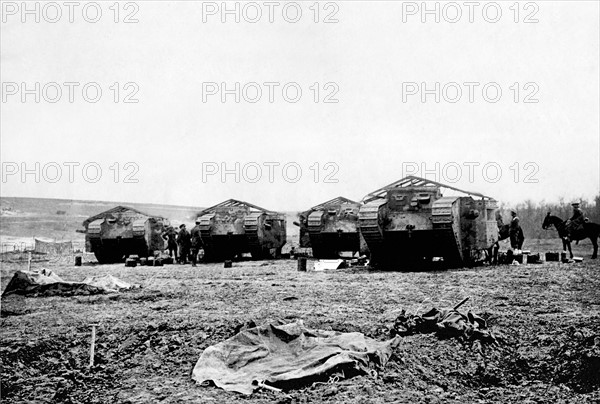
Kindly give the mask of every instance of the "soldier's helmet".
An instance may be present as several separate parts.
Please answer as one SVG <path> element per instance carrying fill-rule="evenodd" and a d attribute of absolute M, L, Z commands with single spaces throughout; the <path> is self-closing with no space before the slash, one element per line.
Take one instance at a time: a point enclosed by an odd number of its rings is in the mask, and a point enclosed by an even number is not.
<path fill-rule="evenodd" d="M 580 203 L 578 202 L 574 202 L 571 204 L 573 208 L 578 208 L 580 207 Z"/>

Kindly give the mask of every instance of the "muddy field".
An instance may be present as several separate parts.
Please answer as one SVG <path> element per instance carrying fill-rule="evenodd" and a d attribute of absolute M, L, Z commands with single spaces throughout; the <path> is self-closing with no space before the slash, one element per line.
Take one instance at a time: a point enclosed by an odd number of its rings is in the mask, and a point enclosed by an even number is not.
<path fill-rule="evenodd" d="M 2 298 L 1 365 L 2 398 L 8 402 L 146 403 L 153 402 L 283 402 L 368 402 L 455 403 L 520 402 L 598 402 L 600 398 L 600 264 L 589 259 L 590 246 L 584 244 L 574 251 L 587 259 L 581 264 L 550 263 L 522 266 L 504 266 L 433 272 L 370 272 L 364 269 L 346 269 L 327 272 L 298 272 L 296 260 L 235 262 L 233 268 L 224 269 L 221 264 L 126 268 L 122 265 L 102 265 L 35 264 L 33 268 L 48 267 L 67 280 L 81 280 L 88 275 L 111 274 L 123 280 L 142 285 L 141 289 L 113 295 L 31 298 L 13 296 Z M 429 307 L 451 307 L 468 295 L 472 298 L 461 310 L 471 310 L 483 316 L 500 342 L 500 346 L 483 346 L 454 339 L 441 340 L 431 333 L 404 337 L 387 367 L 376 378 L 361 376 L 333 383 L 320 383 L 289 392 L 290 396 L 262 390 L 249 398 L 212 387 L 197 386 L 190 380 L 190 371 L 204 349 L 233 335 L 239 327 L 250 320 L 261 323 L 277 319 L 302 319 L 308 327 L 346 331 L 358 331 L 380 340 L 388 338 L 389 328 L 402 309 L 423 314 Z M 91 322 L 98 324 L 96 367 L 88 369 Z M 2 289 L 15 271 L 27 264 L 2 263 Z"/>

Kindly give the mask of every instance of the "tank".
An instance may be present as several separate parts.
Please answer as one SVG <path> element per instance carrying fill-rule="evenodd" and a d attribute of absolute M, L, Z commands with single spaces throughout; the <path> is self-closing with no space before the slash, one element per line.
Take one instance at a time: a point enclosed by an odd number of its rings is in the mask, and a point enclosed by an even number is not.
<path fill-rule="evenodd" d="M 358 227 L 358 223 L 360 203 L 340 196 L 336 198 L 313 207 L 306 211 L 299 214 L 299 221 L 293 223 L 300 227 L 300 247 L 312 249 L 313 257 L 321 259 L 336 258 L 343 252 L 357 253 L 366 249 L 366 245 L 362 239 Z"/>
<path fill-rule="evenodd" d="M 154 217 L 129 207 L 123 206 L 118 206 L 114 208 L 91 217 L 83 222 L 86 241 L 86 251 L 94 253 L 100 264 L 122 262 L 130 255 L 137 255 L 141 257 L 153 256 L 155 251 L 161 251 L 166 247 L 162 235 L 164 225 L 168 225 L 168 221 L 161 217 Z"/>
<path fill-rule="evenodd" d="M 359 211 L 359 228 L 368 246 L 371 256 L 371 263 L 375 266 L 401 268 L 440 260 L 447 267 L 470 266 L 487 259 L 489 251 L 498 240 L 498 231 L 496 219 L 497 202 L 493 199 L 478 193 L 465 191 L 446 185 L 414 176 L 408 176 L 396 182 L 372 192 L 365 197 Z M 458 195 L 450 196 L 442 196 L 442 189 Z"/>
<path fill-rule="evenodd" d="M 199 212 L 197 221 L 199 222 L 202 243 L 204 251 L 204 259 L 208 261 L 217 261 L 232 259 L 245 253 L 250 253 L 253 259 L 278 258 L 281 254 L 281 250 L 286 241 L 286 219 L 284 214 L 268 210 L 246 202 L 231 199 Z"/>

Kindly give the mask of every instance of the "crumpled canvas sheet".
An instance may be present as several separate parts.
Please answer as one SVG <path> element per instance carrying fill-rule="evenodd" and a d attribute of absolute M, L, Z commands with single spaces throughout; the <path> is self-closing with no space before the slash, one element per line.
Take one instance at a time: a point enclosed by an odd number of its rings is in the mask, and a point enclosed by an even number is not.
<path fill-rule="evenodd" d="M 125 290 L 133 288 L 134 286 L 115 277 L 111 275 L 107 274 L 107 275 L 88 277 L 84 279 L 83 283 L 104 289 L 107 292 L 117 292 L 121 290 Z"/>
<path fill-rule="evenodd" d="M 110 275 L 106 275 L 86 278 L 83 282 L 75 282 L 65 281 L 52 271 L 44 268 L 38 271 L 27 271 L 25 270 L 17 271 L 3 292 L 2 296 L 6 296 L 12 294 L 16 294 L 30 296 L 65 296 L 110 293 L 132 288 L 133 286 Z"/>
<path fill-rule="evenodd" d="M 249 395 L 257 388 L 256 382 L 263 382 L 268 385 L 286 390 L 318 381 L 327 381 L 330 375 L 342 373 L 347 377 L 352 375 L 368 373 L 369 369 L 385 366 L 392 353 L 392 349 L 399 341 L 398 337 L 388 341 L 380 342 L 367 337 L 358 332 L 344 333 L 333 331 L 313 330 L 305 328 L 301 320 L 293 323 L 281 325 L 270 324 L 244 330 L 227 340 L 205 349 L 192 371 L 192 379 L 200 383 L 211 380 L 217 386 L 228 391 L 234 391 Z"/>
<path fill-rule="evenodd" d="M 478 339 L 484 342 L 496 342 L 495 337 L 487 327 L 486 320 L 470 311 L 465 315 L 454 309 L 450 308 L 441 309 L 433 308 L 423 315 L 408 315 L 403 311 L 396 320 L 394 326 L 394 331 L 399 335 L 409 335 L 417 333 L 430 333 L 435 332 L 440 338 L 453 338 L 460 337 L 470 340 Z"/>

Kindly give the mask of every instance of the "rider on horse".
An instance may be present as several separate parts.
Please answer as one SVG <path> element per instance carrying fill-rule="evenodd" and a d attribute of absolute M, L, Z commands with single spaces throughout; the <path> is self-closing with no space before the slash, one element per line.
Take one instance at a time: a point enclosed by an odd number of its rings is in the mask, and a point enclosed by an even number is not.
<path fill-rule="evenodd" d="M 580 203 L 576 202 L 571 204 L 573 207 L 573 214 L 571 218 L 566 222 L 566 228 L 569 233 L 575 232 L 582 229 L 583 225 L 587 220 L 583 212 L 580 207 Z"/>

